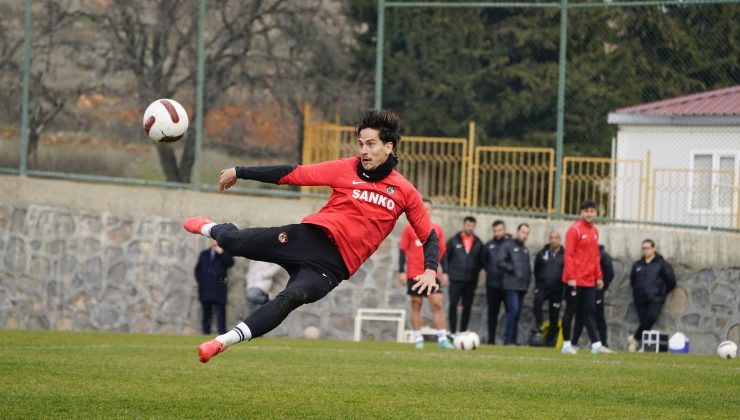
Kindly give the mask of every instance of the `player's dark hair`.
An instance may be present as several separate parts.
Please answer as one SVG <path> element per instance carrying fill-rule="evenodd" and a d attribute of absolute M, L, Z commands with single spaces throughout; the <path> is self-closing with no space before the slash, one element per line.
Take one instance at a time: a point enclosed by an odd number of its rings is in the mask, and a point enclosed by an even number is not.
<path fill-rule="evenodd" d="M 656 247 L 655 242 L 651 239 L 646 239 L 642 241 L 642 244 L 648 243 L 650 244 L 652 248 L 654 248 Z"/>
<path fill-rule="evenodd" d="M 501 220 L 495 220 L 492 225 L 493 228 L 500 225 L 505 227 L 505 223 Z"/>
<path fill-rule="evenodd" d="M 530 225 L 526 223 L 522 223 L 518 225 L 517 230 L 517 231 L 521 230 L 522 227 L 525 227 L 530 228 Z"/>
<path fill-rule="evenodd" d="M 422 202 L 425 203 L 429 203 L 427 204 L 433 205 L 432 200 L 428 198 L 422 198 Z"/>
<path fill-rule="evenodd" d="M 581 203 L 580 208 L 581 212 L 583 210 L 592 208 L 594 209 L 598 209 L 596 203 L 592 200 L 585 200 Z"/>
<path fill-rule="evenodd" d="M 393 152 L 395 153 L 397 147 L 401 140 L 400 129 L 400 119 L 398 115 L 389 110 L 383 109 L 381 110 L 371 109 L 366 111 L 361 120 L 355 127 L 356 136 L 358 137 L 362 129 L 369 128 L 375 129 L 379 131 L 379 138 L 385 143 L 391 142 L 393 145 Z"/>
<path fill-rule="evenodd" d="M 477 223 L 475 217 L 471 216 L 466 216 L 463 221 L 464 223 L 466 222 L 470 222 Z"/>

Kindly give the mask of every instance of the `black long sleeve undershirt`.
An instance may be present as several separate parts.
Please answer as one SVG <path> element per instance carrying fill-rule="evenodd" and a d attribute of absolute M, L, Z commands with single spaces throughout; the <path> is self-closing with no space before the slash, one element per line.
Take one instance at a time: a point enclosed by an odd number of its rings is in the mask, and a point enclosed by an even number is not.
<path fill-rule="evenodd" d="M 250 167 L 235 167 L 237 178 L 242 179 L 254 180 L 266 183 L 276 184 L 285 176 L 291 172 L 296 168 L 296 165 L 276 165 L 272 166 Z"/>
<path fill-rule="evenodd" d="M 439 263 L 439 256 L 440 250 L 438 237 L 435 230 L 433 228 L 430 234 L 425 243 L 423 247 L 424 259 L 424 269 L 430 269 L 436 271 Z"/>
<path fill-rule="evenodd" d="M 406 271 L 406 258 L 405 254 L 403 250 L 399 250 L 399 267 L 398 272 L 401 273 L 405 273 Z"/>

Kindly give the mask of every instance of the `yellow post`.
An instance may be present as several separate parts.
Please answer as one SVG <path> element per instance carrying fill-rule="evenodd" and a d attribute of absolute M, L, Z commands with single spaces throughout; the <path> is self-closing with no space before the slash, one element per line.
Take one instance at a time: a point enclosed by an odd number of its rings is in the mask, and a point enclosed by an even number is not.
<path fill-rule="evenodd" d="M 646 154 L 646 167 L 645 182 L 644 205 L 645 206 L 644 213 L 644 221 L 648 221 L 649 209 L 649 194 L 650 182 L 651 160 L 651 150 L 648 150 Z"/>
<path fill-rule="evenodd" d="M 549 157 L 549 173 L 548 180 L 549 178 L 547 193 L 548 196 L 547 201 L 547 212 L 551 214 L 554 211 L 553 206 L 553 191 L 555 171 L 554 154 L 550 148 Z"/>
<path fill-rule="evenodd" d="M 464 196 L 461 196 L 461 205 L 471 207 L 473 204 L 472 200 L 473 194 L 473 188 L 476 188 L 473 184 L 473 176 L 474 170 L 477 170 L 474 163 L 475 147 L 475 122 L 472 120 L 469 124 L 468 142 L 467 159 L 467 174 L 465 177 L 463 185 L 465 186 Z M 460 193 L 463 193 L 462 188 Z"/>

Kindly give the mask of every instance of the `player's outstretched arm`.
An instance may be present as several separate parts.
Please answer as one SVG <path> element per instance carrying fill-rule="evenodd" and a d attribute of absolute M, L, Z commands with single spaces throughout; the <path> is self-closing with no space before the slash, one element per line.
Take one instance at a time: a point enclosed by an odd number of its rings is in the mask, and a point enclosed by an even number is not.
<path fill-rule="evenodd" d="M 219 192 L 226 190 L 236 183 L 237 179 L 245 179 L 258 181 L 268 183 L 278 184 L 282 178 L 289 174 L 296 169 L 296 165 L 277 165 L 275 166 L 249 167 L 235 167 L 222 170 L 219 176 Z"/>

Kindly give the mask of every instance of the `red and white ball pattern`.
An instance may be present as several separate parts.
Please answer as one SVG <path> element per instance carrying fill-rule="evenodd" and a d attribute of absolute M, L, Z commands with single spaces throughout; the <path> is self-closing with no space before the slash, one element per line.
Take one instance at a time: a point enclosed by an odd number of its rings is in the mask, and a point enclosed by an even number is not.
<path fill-rule="evenodd" d="M 455 335 L 453 342 L 454 347 L 459 350 L 469 351 L 477 349 L 480 345 L 480 339 L 477 333 L 473 332 L 462 332 Z"/>
<path fill-rule="evenodd" d="M 157 142 L 164 143 L 176 142 L 184 136 L 189 124 L 188 116 L 183 106 L 176 101 L 169 99 L 158 99 L 150 104 L 145 111 L 143 118 L 143 127 L 148 136 L 153 140 Z"/>
<path fill-rule="evenodd" d="M 724 359 L 729 360 L 734 359 L 737 355 L 737 346 L 734 342 L 730 341 L 724 341 L 719 344 L 717 351 L 718 356 Z"/>

